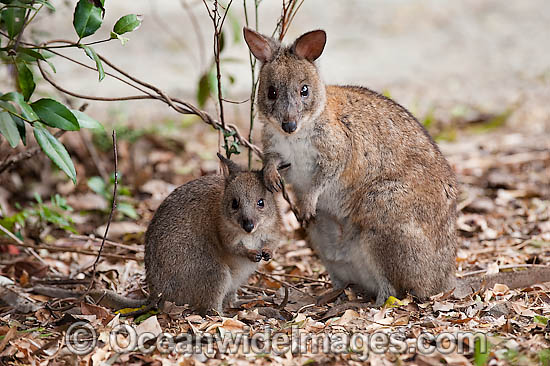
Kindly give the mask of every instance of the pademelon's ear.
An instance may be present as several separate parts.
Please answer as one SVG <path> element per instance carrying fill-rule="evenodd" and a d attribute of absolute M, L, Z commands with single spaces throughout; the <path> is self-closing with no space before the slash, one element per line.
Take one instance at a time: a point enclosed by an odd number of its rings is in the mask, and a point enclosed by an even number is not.
<path fill-rule="evenodd" d="M 224 166 L 223 172 L 226 179 L 229 178 L 233 177 L 237 174 L 242 171 L 239 165 L 228 159 L 219 153 L 216 154 Z"/>
<path fill-rule="evenodd" d="M 253 30 L 244 26 L 243 31 L 245 40 L 250 50 L 255 57 L 262 62 L 264 62 L 271 59 L 273 55 L 274 50 L 271 43 L 268 38 Z"/>
<path fill-rule="evenodd" d="M 322 53 L 326 43 L 326 35 L 325 31 L 321 30 L 315 30 L 306 33 L 299 37 L 295 42 L 293 46 L 293 50 L 296 55 L 302 58 L 304 58 L 312 62 L 318 58 Z"/>

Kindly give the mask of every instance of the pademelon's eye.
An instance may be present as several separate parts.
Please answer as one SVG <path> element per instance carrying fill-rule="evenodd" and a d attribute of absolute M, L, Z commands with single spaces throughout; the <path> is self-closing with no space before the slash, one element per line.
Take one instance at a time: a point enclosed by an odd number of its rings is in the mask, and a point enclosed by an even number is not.
<path fill-rule="evenodd" d="M 300 94 L 303 97 L 307 97 L 309 94 L 309 89 L 307 85 L 303 85 L 301 89 Z"/>
<path fill-rule="evenodd" d="M 237 209 L 239 208 L 239 201 L 238 203 L 237 199 L 233 199 L 232 202 L 232 208 L 236 210 Z"/>
<path fill-rule="evenodd" d="M 277 97 L 277 93 L 276 89 L 272 86 L 270 86 L 268 90 L 268 99 L 273 100 L 275 100 Z"/>
<path fill-rule="evenodd" d="M 259 199 L 257 203 L 258 207 L 263 208 L 264 206 L 264 201 L 263 199 Z"/>

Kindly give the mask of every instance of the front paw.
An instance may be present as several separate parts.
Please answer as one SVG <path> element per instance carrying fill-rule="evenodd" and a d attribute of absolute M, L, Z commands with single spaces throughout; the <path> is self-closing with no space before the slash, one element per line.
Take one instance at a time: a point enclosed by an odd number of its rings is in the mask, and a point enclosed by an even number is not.
<path fill-rule="evenodd" d="M 264 183 L 266 187 L 270 192 L 282 190 L 282 182 L 281 177 L 275 166 L 269 166 L 265 168 L 263 173 L 264 177 Z"/>
<path fill-rule="evenodd" d="M 272 254 L 271 250 L 267 249 L 263 249 L 262 252 L 262 256 L 263 260 L 268 261 L 272 258 Z"/>
<path fill-rule="evenodd" d="M 299 215 L 298 219 L 302 224 L 306 225 L 315 218 L 316 210 L 316 202 L 313 201 L 315 200 L 308 200 L 303 204 L 299 210 Z"/>
<path fill-rule="evenodd" d="M 263 253 L 259 250 L 248 250 L 247 256 L 248 258 L 249 259 L 254 262 L 260 262 L 263 256 Z"/>

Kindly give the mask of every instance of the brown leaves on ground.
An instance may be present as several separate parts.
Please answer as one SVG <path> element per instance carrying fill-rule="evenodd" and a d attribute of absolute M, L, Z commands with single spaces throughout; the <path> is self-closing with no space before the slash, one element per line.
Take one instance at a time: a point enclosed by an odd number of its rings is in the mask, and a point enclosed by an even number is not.
<path fill-rule="evenodd" d="M 88 158 L 79 142 L 65 139 L 71 153 L 78 157 L 80 183 L 75 187 L 65 185 L 61 176 L 46 173 L 39 187 L 44 198 L 59 190 L 76 210 L 69 213 L 80 235 L 70 234 L 49 224 L 31 223 L 21 231 L 35 253 L 27 252 L 19 256 L 4 253 L 0 267 L 0 359 L 2 363 L 43 365 L 80 364 L 208 365 L 227 364 L 360 364 L 367 356 L 371 364 L 452 365 L 548 364 L 550 357 L 550 286 L 541 284 L 517 291 L 500 284 L 459 301 L 448 294 L 441 294 L 426 302 L 410 298 L 389 300 L 384 308 L 374 308 L 351 291 L 333 291 L 326 271 L 306 242 L 292 213 L 285 208 L 283 229 L 288 235 L 269 263 L 264 264 L 239 292 L 238 305 L 230 314 L 200 317 L 185 307 L 167 303 L 160 313 L 134 318 L 124 318 L 84 297 L 54 299 L 32 291 L 33 286 L 42 285 L 85 292 L 90 271 L 101 241 L 93 236 L 106 219 L 107 198 L 91 190 L 83 177 L 100 176 L 98 162 Z M 458 174 L 461 185 L 458 225 L 461 245 L 457 257 L 458 275 L 520 270 L 525 266 L 550 264 L 550 157 L 548 136 L 524 136 L 497 130 L 489 135 L 470 136 L 456 143 L 443 144 L 442 149 Z M 97 269 L 96 288 L 111 289 L 123 294 L 143 296 L 143 231 L 157 206 L 175 187 L 199 175 L 214 172 L 217 167 L 215 156 L 202 151 L 215 151 L 216 140 L 201 135 L 182 150 L 181 143 L 146 134 L 136 141 L 119 140 L 119 163 L 122 173 L 121 185 L 130 191 L 123 201 L 134 206 L 139 218 L 135 220 L 119 213 L 111 227 L 112 240 L 107 241 Z M 15 203 L 33 199 L 31 194 L 22 198 L 20 189 L 8 182 L 0 191 L 0 201 L 7 205 L 6 217 L 16 212 Z M 143 347 L 156 347 L 152 354 L 139 351 L 119 352 L 133 341 L 127 332 L 111 333 L 125 324 L 131 325 L 135 335 L 148 338 Z M 306 342 L 292 348 L 284 348 L 283 340 L 298 339 L 301 335 L 327 342 L 329 349 L 316 349 Z M 70 344 L 97 341 L 89 354 L 77 356 L 70 352 Z M 163 353 L 162 332 L 172 333 L 178 352 Z M 8 173 L 17 176 L 9 182 L 28 180 L 29 170 L 24 167 Z M 481 341 L 466 337 L 466 332 L 487 335 L 488 349 L 483 353 Z M 74 324 L 84 324 L 80 339 L 66 336 Z M 241 339 L 239 344 L 223 345 L 232 337 Z M 110 151 L 100 153 L 104 165 L 110 156 Z M 366 343 L 337 339 L 354 336 Z M 208 350 L 208 338 L 219 342 Z M 265 337 L 254 343 L 254 335 Z"/>

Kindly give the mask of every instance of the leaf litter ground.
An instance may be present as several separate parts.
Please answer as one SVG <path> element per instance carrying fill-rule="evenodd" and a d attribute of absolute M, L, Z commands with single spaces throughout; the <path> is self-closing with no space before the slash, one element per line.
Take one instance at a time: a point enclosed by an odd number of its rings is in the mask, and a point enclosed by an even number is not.
<path fill-rule="evenodd" d="M 101 235 L 108 210 L 108 185 L 93 190 L 85 183 L 88 178 L 103 175 L 105 181 L 112 166 L 110 150 L 101 151 L 101 142 L 85 134 L 80 140 L 63 138 L 72 155 L 76 157 L 79 182 L 77 186 L 67 183 L 60 174 L 37 168 L 46 161 L 42 158 L 34 159 L 3 175 L 11 175 L 0 191 L 0 203 L 18 213 L 15 202 L 32 202 L 32 196 L 21 191 L 39 191 L 43 197 L 58 191 L 75 210 L 68 214 L 80 235 L 72 234 L 47 222 L 27 222 L 22 232 L 38 256 L 33 256 L 21 248 L 5 246 L 1 264 L 0 359 L 4 364 L 128 364 L 174 365 L 261 364 L 362 364 L 363 349 L 336 342 L 341 336 L 384 334 L 395 337 L 403 347 L 377 350 L 371 342 L 370 364 L 461 365 L 550 364 L 550 286 L 541 284 L 517 291 L 498 285 L 461 300 L 454 299 L 448 294 L 441 294 L 424 303 L 412 298 L 392 299 L 382 308 L 373 308 L 349 291 L 338 293 L 331 291 L 330 280 L 323 266 L 304 240 L 302 231 L 290 211 L 284 208 L 284 227 L 287 237 L 269 263 L 263 265 L 239 292 L 240 307 L 233 310 L 230 316 L 200 316 L 183 307 L 168 304 L 161 313 L 151 314 L 135 319 L 122 317 L 111 310 L 72 298 L 54 299 L 33 292 L 33 286 L 45 285 L 69 289 L 84 289 L 100 242 L 94 235 Z M 487 133 L 462 135 L 454 142 L 442 143 L 442 149 L 457 173 L 461 184 L 458 224 L 460 243 L 457 260 L 457 276 L 517 270 L 550 263 L 550 163 L 549 138 L 547 134 L 521 134 L 508 127 Z M 170 134 L 128 131 L 119 135 L 119 161 L 122 188 L 130 191 L 120 199 L 131 207 L 126 215 L 118 212 L 98 268 L 96 286 L 134 297 L 142 297 L 145 290 L 143 271 L 143 233 L 155 209 L 171 190 L 192 178 L 214 172 L 218 167 L 213 155 L 203 151 L 215 151 L 216 135 L 199 133 L 205 126 L 193 126 L 184 133 L 197 136 L 186 144 Z M 207 334 L 223 337 L 269 333 L 270 339 L 302 333 L 320 337 L 333 335 L 329 350 L 270 348 L 247 352 L 245 340 L 233 352 L 225 351 L 218 344 L 210 351 L 204 344 L 192 354 L 132 351 L 118 354 L 109 339 L 109 332 L 121 324 L 133 324 L 138 334 L 167 332 L 174 335 Z M 68 328 L 77 321 L 88 322 L 95 330 L 99 340 L 91 353 L 80 357 L 70 353 L 64 337 Z M 466 338 L 460 348 L 453 342 L 464 332 L 485 334 L 488 348 L 484 353 L 480 344 Z M 429 350 L 420 353 L 418 344 L 427 335 L 449 334 L 448 338 L 427 338 L 422 345 Z M 119 345 L 129 341 L 127 336 L 118 335 Z M 132 220 L 132 210 L 140 218 Z M 440 351 L 429 351 L 436 344 Z M 256 345 L 265 346 L 264 339 Z"/>

